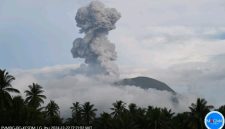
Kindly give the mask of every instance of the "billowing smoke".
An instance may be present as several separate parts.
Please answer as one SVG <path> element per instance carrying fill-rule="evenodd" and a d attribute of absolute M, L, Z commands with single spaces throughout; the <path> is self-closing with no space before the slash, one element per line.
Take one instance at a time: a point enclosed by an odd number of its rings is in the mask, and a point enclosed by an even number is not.
<path fill-rule="evenodd" d="M 73 43 L 73 47 L 71 51 L 74 58 L 84 58 L 86 64 L 84 69 L 88 69 L 89 74 L 92 73 L 96 74 L 97 73 L 115 76 L 119 76 L 118 68 L 114 62 L 113 61 L 117 59 L 117 54 L 115 50 L 115 46 L 108 40 L 107 36 L 109 31 L 115 29 L 115 24 L 119 19 L 122 16 L 113 8 L 105 8 L 104 4 L 98 1 L 92 1 L 88 6 L 80 8 L 77 13 L 75 19 L 77 23 L 77 26 L 80 27 L 80 33 L 84 33 L 85 34 L 84 38 L 77 38 Z"/>

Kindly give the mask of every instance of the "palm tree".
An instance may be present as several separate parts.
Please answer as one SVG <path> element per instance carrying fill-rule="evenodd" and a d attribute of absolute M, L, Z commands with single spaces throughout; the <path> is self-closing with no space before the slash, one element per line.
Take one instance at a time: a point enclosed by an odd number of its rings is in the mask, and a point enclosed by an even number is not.
<path fill-rule="evenodd" d="M 28 105 L 27 104 L 25 109 L 26 111 L 26 121 L 25 125 L 45 125 L 47 122 L 44 116 L 45 116 L 44 113 L 45 112 L 40 111 L 43 109 L 37 109 Z"/>
<path fill-rule="evenodd" d="M 138 107 L 136 110 L 134 115 L 132 114 L 131 118 L 132 116 L 134 120 L 136 125 L 137 125 L 138 128 L 143 129 L 147 129 L 149 126 L 149 122 L 150 122 L 146 114 L 146 110 L 147 109 L 143 108 Z"/>
<path fill-rule="evenodd" d="M 171 122 L 172 119 L 174 114 L 170 108 L 169 110 L 166 108 L 160 108 L 156 107 L 148 106 L 148 108 L 146 112 L 146 116 L 145 120 L 149 121 L 148 122 L 148 123 L 145 128 L 160 129 L 172 129 L 173 127 L 173 126 Z"/>
<path fill-rule="evenodd" d="M 219 109 L 216 110 L 218 111 L 222 114 L 223 114 L 224 117 L 225 115 L 225 105 L 221 106 L 220 105 Z"/>
<path fill-rule="evenodd" d="M 0 68 L 0 111 L 4 111 L 5 110 L 9 107 L 12 106 L 12 98 L 10 94 L 9 93 L 11 92 L 18 93 L 20 92 L 16 89 L 12 87 L 11 83 L 14 79 L 15 81 L 15 78 L 7 72 L 5 71 L 7 70 L 1 70 Z"/>
<path fill-rule="evenodd" d="M 110 113 L 115 117 L 118 117 L 120 114 L 126 110 L 125 105 L 126 107 L 126 103 L 124 103 L 124 102 L 120 100 L 121 101 L 115 101 L 117 102 L 113 103 L 113 108 L 110 109 L 114 112 Z"/>
<path fill-rule="evenodd" d="M 24 99 L 20 96 L 15 96 L 14 98 L 13 96 L 12 103 L 13 105 L 11 109 L 12 124 L 14 125 L 18 125 L 19 124 L 24 125 L 26 121 L 27 117 L 26 119 L 26 112 L 27 114 L 26 109 L 26 105 L 24 103 Z"/>
<path fill-rule="evenodd" d="M 114 129 L 139 129 L 138 126 L 133 119 L 133 118 L 130 114 L 129 112 L 123 112 L 119 114 L 119 116 L 113 118 L 112 124 L 113 128 Z"/>
<path fill-rule="evenodd" d="M 80 103 L 78 102 L 75 103 L 74 102 L 72 107 L 69 108 L 72 109 L 72 113 L 76 113 L 81 110 Z"/>
<path fill-rule="evenodd" d="M 190 116 L 189 117 L 190 113 L 188 112 L 183 112 L 185 113 L 181 113 L 177 114 L 174 118 L 173 116 L 172 122 L 173 120 L 173 125 L 175 129 L 190 129 L 188 126 L 188 122 L 191 121 Z"/>
<path fill-rule="evenodd" d="M 171 111 L 173 110 L 169 109 L 169 111 L 167 108 L 163 108 L 162 110 L 161 108 L 161 121 L 164 129 L 172 129 L 173 127 L 173 123 L 172 125 L 171 121 L 173 118 L 175 113 Z"/>
<path fill-rule="evenodd" d="M 27 109 L 27 119 L 26 124 L 29 125 L 38 125 L 36 124 L 41 125 L 41 124 L 43 125 L 45 121 L 43 112 L 40 111 L 44 108 L 40 108 L 42 102 L 43 103 L 44 103 L 44 99 L 46 99 L 46 96 L 41 93 L 45 92 L 43 91 L 41 86 L 35 83 L 32 83 L 34 84 L 28 86 L 29 88 L 30 89 L 25 91 L 26 96 L 25 103 L 27 106 L 26 111 Z"/>
<path fill-rule="evenodd" d="M 216 110 L 219 111 L 224 117 L 225 115 L 225 105 L 221 106 Z M 224 129 L 225 129 L 225 127 L 221 128 Z"/>
<path fill-rule="evenodd" d="M 204 129 L 204 118 L 207 113 L 212 109 L 213 109 L 213 106 L 209 105 L 207 105 L 207 101 L 204 99 L 198 98 L 196 104 L 192 103 L 190 107 L 189 108 L 191 111 L 191 119 L 192 119 L 189 124 L 190 128 L 193 129 Z"/>
<path fill-rule="evenodd" d="M 46 111 L 45 112 L 49 121 L 50 125 L 61 124 L 61 121 L 59 113 L 60 113 L 59 110 L 59 106 L 52 100 L 50 100 L 50 101 L 45 108 Z"/>
<path fill-rule="evenodd" d="M 91 104 L 89 103 L 91 102 L 87 102 L 83 104 L 82 107 L 82 111 L 81 109 L 82 113 L 81 111 L 82 115 L 82 117 L 84 121 L 84 124 L 88 125 L 92 124 L 92 123 L 95 118 L 96 113 L 94 112 L 97 111 L 96 107 L 95 109 L 93 104 Z"/>
<path fill-rule="evenodd" d="M 73 106 L 69 108 L 72 109 L 72 116 L 71 123 L 73 124 L 80 125 L 82 121 L 81 118 L 82 118 L 81 115 L 81 108 L 79 102 L 75 102 L 77 103 L 73 103 Z"/>
<path fill-rule="evenodd" d="M 130 113 L 133 114 L 135 114 L 137 111 L 137 105 L 133 103 L 132 103 L 130 104 L 129 104 L 128 108 Z"/>
<path fill-rule="evenodd" d="M 50 100 L 50 101 L 46 107 L 45 106 L 46 111 L 46 114 L 51 117 L 58 116 L 60 112 L 59 111 L 59 106 L 52 100 Z"/>
<path fill-rule="evenodd" d="M 26 97 L 25 101 L 28 105 L 29 106 L 30 106 L 36 109 L 42 105 L 40 104 L 45 102 L 44 101 L 43 99 L 46 99 L 46 96 L 41 94 L 45 91 L 43 91 L 41 86 L 35 83 L 32 83 L 34 84 L 28 86 L 29 88 L 30 89 L 25 91 L 27 99 Z"/>
<path fill-rule="evenodd" d="M 160 128 L 162 125 L 161 116 L 161 112 L 160 108 L 153 108 L 149 106 L 149 107 L 146 114 L 147 118 L 149 121 L 149 126 L 148 124 L 149 128 L 156 129 L 160 129 Z"/>
<path fill-rule="evenodd" d="M 112 127 L 112 120 L 111 115 L 105 112 L 104 111 L 101 115 L 100 113 L 100 117 L 96 119 L 95 124 L 94 126 L 96 127 L 94 128 L 101 129 L 99 128 L 104 129 L 111 129 Z"/>

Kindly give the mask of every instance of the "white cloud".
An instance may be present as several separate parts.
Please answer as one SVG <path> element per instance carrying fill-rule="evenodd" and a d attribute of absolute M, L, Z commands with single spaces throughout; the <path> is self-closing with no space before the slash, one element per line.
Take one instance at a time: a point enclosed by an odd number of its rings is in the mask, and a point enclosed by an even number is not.
<path fill-rule="evenodd" d="M 223 54 L 221 55 L 211 56 L 208 60 L 200 62 L 190 62 L 171 65 L 170 67 L 166 68 L 142 68 L 128 67 L 124 66 L 122 72 L 122 76 L 126 77 L 133 76 L 141 76 L 139 75 L 152 77 L 162 81 L 166 83 L 173 89 L 181 94 L 195 95 L 195 96 L 199 97 L 204 98 L 217 107 L 225 104 L 224 99 L 225 95 L 223 93 L 225 90 L 225 72 L 224 74 L 225 69 L 224 65 L 225 61 L 225 55 Z"/>
<path fill-rule="evenodd" d="M 121 77 L 127 77 L 143 75 L 155 78 L 165 82 L 178 92 L 188 95 L 186 100 L 184 96 L 185 107 L 194 101 L 192 95 L 206 98 L 212 103 L 218 105 L 223 104 L 225 79 L 224 72 L 224 61 L 225 35 L 225 16 L 224 18 L 225 5 L 223 0 L 158 0 L 103 0 L 107 6 L 116 8 L 122 14 L 122 18 L 118 22 L 116 30 L 112 31 L 109 36 L 111 41 L 115 42 L 118 53 L 118 62 L 121 72 Z M 147 91 L 134 87 L 115 87 L 101 83 L 95 80 L 81 76 L 73 76 L 65 77 L 70 70 L 78 67 L 71 65 L 66 68 L 63 66 L 52 67 L 27 71 L 17 71 L 16 78 L 15 86 L 22 90 L 26 88 L 29 83 L 37 82 L 44 86 L 50 99 L 55 99 L 66 111 L 73 101 L 79 101 L 90 100 L 100 106 L 108 106 L 117 98 L 124 99 L 128 102 L 135 102 L 139 104 L 152 104 L 160 106 L 172 106 L 165 100 L 170 95 L 160 92 L 151 90 Z M 69 27 L 75 26 L 73 19 L 76 10 L 82 3 L 82 6 L 89 2 L 85 1 L 75 0 L 77 1 L 67 1 L 62 5 L 59 1 L 56 6 L 50 2 L 42 6 L 46 6 L 45 10 L 51 14 L 47 19 L 48 23 L 56 23 L 52 26 L 57 26 L 63 30 L 57 29 L 60 35 L 62 33 L 71 36 L 58 36 L 64 41 L 57 43 L 64 47 L 65 42 L 72 45 L 72 41 L 76 38 L 70 35 L 73 30 Z M 55 44 L 54 40 L 49 40 L 48 43 Z M 53 53 L 58 53 L 62 47 L 60 47 Z M 73 31 L 77 34 L 78 30 L 76 27 Z M 141 100 L 149 100 L 149 103 L 143 102 Z M 15 15 L 13 10 L 10 14 Z M 65 8 L 67 12 L 62 12 Z M 28 17 L 28 21 L 33 20 Z M 43 28 L 40 32 L 45 32 Z M 8 16 L 4 15 L 6 20 Z M 57 16 L 66 16 L 61 18 Z M 57 55 L 52 54 L 54 58 Z M 69 57 L 69 49 L 67 52 Z M 48 17 L 44 15 L 43 18 Z M 67 23 L 65 28 L 65 22 Z M 44 28 L 50 28 L 42 26 Z M 65 44 L 69 48 L 70 46 Z"/>
<path fill-rule="evenodd" d="M 199 28 L 180 26 L 167 27 L 157 26 L 150 26 L 142 31 L 138 31 L 137 35 L 128 33 L 128 31 L 115 33 L 112 37 L 116 44 L 118 52 L 119 58 L 118 64 L 119 63 L 122 65 L 131 64 L 134 66 L 148 68 L 154 67 L 165 68 L 181 63 L 194 62 L 203 62 L 208 60 L 212 56 L 222 54 L 224 53 L 225 43 L 224 37 L 222 36 L 225 32 L 224 28 Z"/>
<path fill-rule="evenodd" d="M 38 70 L 42 72 L 35 73 L 33 70 L 22 72 L 24 71 L 15 72 L 16 81 L 14 83 L 15 87 L 23 91 L 28 88 L 26 87 L 33 82 L 36 82 L 42 85 L 48 98 L 54 100 L 58 103 L 61 108 L 61 113 L 64 117 L 68 117 L 70 115 L 70 111 L 69 107 L 72 106 L 72 103 L 77 101 L 83 103 L 89 101 L 94 104 L 99 110 L 99 112 L 106 111 L 110 112 L 110 108 L 113 102 L 117 100 L 122 100 L 127 103 L 135 103 L 142 107 L 145 107 L 149 105 L 163 107 L 167 107 L 173 109 L 173 111 L 179 112 L 183 111 L 188 110 L 188 106 L 197 98 L 193 95 L 192 96 L 186 95 L 177 95 L 178 97 L 179 104 L 175 104 L 172 100 L 174 97 L 171 92 L 164 91 L 160 91 L 152 89 L 146 90 L 133 86 L 118 86 L 112 85 L 111 81 L 106 81 L 104 77 L 100 78 L 100 76 L 96 77 L 89 77 L 79 74 L 73 76 L 69 76 L 66 71 L 69 71 L 72 67 L 68 68 L 68 66 L 65 67 L 61 66 L 61 70 L 53 68 L 45 68 L 45 70 Z M 58 78 L 56 74 L 67 74 L 67 76 L 62 77 Z M 49 77 L 47 78 L 43 78 L 43 75 Z M 51 70 L 54 74 L 49 73 Z"/>

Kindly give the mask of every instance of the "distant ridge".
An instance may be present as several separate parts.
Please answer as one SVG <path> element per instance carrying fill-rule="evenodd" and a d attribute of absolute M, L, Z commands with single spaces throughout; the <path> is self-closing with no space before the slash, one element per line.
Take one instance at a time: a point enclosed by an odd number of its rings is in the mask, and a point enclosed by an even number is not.
<path fill-rule="evenodd" d="M 155 79 L 151 79 L 153 78 L 138 76 L 140 77 L 131 78 L 127 78 L 122 80 L 118 82 L 115 83 L 118 85 L 132 85 L 143 88 L 144 89 L 148 89 L 150 88 L 163 91 L 168 91 L 174 93 L 176 92 L 172 89 L 166 84 L 162 82 Z"/>

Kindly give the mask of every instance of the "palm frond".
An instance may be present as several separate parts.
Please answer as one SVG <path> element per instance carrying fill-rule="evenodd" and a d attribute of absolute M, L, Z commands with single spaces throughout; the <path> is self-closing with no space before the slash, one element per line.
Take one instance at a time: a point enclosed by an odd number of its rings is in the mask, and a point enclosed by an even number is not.
<path fill-rule="evenodd" d="M 17 93 L 20 93 L 20 91 L 14 88 L 5 88 L 5 91 Z"/>

